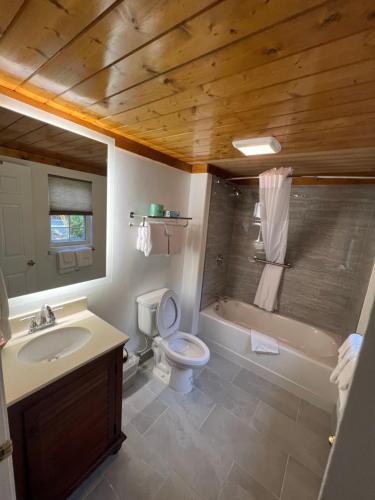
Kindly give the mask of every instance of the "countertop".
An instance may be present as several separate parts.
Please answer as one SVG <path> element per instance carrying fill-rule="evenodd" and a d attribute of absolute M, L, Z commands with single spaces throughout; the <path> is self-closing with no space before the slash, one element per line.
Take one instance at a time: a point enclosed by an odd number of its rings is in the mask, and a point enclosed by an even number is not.
<path fill-rule="evenodd" d="M 130 340 L 128 336 L 94 314 L 87 309 L 57 320 L 56 325 L 33 334 L 22 335 L 10 340 L 2 351 L 2 362 L 4 378 L 6 405 L 10 406 L 82 366 Z M 20 361 L 17 356 L 20 349 L 29 341 L 46 333 L 67 326 L 79 326 L 89 329 L 92 334 L 88 342 L 75 352 L 51 362 L 45 361 L 34 363 L 28 363 Z"/>

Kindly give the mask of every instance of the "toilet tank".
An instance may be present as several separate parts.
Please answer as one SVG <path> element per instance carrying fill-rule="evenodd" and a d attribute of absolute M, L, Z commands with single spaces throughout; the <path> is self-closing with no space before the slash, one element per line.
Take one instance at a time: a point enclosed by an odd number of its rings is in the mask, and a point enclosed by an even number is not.
<path fill-rule="evenodd" d="M 156 316 L 157 307 L 161 299 L 161 298 L 168 289 L 164 287 L 163 289 L 159 289 L 140 296 L 136 299 L 138 306 L 138 327 L 145 335 L 152 336 L 157 335 Z"/>

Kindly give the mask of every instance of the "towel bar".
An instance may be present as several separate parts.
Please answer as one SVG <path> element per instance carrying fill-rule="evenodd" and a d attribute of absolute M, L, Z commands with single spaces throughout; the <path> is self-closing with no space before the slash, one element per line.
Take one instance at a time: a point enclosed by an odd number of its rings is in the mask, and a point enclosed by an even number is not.
<path fill-rule="evenodd" d="M 290 269 L 292 266 L 292 265 L 288 263 L 284 264 L 273 262 L 254 256 L 251 260 L 250 256 L 248 259 L 250 263 L 251 262 L 254 261 L 266 264 L 268 264 L 276 266 Z"/>

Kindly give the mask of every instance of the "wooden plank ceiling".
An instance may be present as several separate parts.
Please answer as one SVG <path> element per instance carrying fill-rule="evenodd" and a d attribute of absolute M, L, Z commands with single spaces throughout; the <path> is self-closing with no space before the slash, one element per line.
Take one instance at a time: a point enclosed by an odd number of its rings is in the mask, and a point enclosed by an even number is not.
<path fill-rule="evenodd" d="M 266 163 L 262 160 L 245 159 L 231 145 L 233 139 L 270 135 L 277 137 L 284 148 L 273 164 L 284 164 L 292 159 L 300 174 L 375 174 L 375 0 L 89 0 L 3 0 L 0 12 L 0 84 L 15 96 L 25 96 L 125 138 L 133 140 L 188 163 L 212 163 L 235 175 L 258 174 Z"/>
<path fill-rule="evenodd" d="M 0 107 L 0 155 L 29 160 L 102 175 L 107 175 L 107 145 L 66 130 Z"/>

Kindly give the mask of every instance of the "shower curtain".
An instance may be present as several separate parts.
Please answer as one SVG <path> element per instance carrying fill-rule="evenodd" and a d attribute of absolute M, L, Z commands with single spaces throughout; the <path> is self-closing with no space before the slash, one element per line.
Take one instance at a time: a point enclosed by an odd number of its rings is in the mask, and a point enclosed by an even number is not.
<path fill-rule="evenodd" d="M 265 250 L 267 260 L 273 262 L 284 264 L 287 243 L 289 216 L 289 201 L 291 186 L 291 180 L 292 168 L 275 168 L 264 172 L 259 177 L 259 192 L 261 208 L 261 222 L 262 234 Z M 282 267 L 266 264 L 261 277 L 255 297 L 254 304 L 268 311 L 276 310 L 277 304 L 278 291 L 283 271 Z"/>

